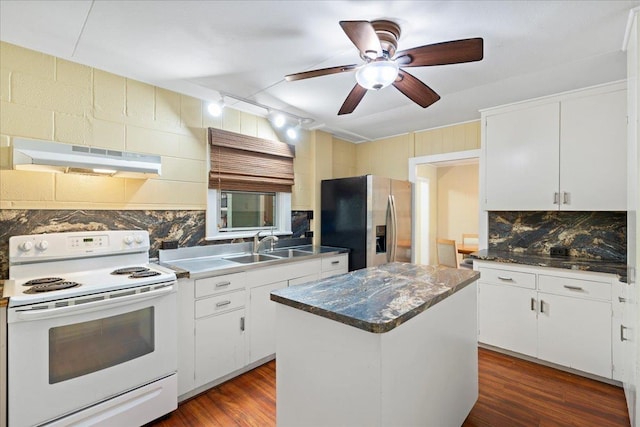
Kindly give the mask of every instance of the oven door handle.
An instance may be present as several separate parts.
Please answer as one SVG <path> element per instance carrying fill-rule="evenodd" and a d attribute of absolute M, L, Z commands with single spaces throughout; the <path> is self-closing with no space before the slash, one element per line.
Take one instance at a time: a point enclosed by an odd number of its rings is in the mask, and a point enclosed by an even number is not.
<path fill-rule="evenodd" d="M 174 292 L 174 285 L 141 293 L 113 298 L 107 298 L 102 300 L 75 305 L 48 309 L 24 310 L 16 309 L 16 316 L 18 320 L 26 321 L 52 318 L 59 317 L 82 313 L 87 313 L 99 311 L 105 308 L 114 308 L 132 304 L 147 300 L 158 298 L 164 295 Z"/>

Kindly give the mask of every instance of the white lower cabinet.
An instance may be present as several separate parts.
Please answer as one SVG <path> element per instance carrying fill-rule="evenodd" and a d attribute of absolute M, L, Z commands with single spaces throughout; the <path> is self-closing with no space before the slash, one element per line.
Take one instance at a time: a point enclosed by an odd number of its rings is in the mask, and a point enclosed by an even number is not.
<path fill-rule="evenodd" d="M 535 357 L 536 351 L 537 321 L 535 307 L 536 291 L 513 286 L 499 285 L 487 283 L 479 283 L 478 306 L 479 341 L 491 345 Z"/>
<path fill-rule="evenodd" d="M 611 313 L 611 304 L 606 301 L 600 301 L 543 293 L 539 293 L 540 310 L 538 316 L 538 358 L 547 361 L 607 378 L 612 378 Z"/>
<path fill-rule="evenodd" d="M 195 386 L 198 387 L 213 381 L 239 369 L 245 365 L 245 340 L 244 331 L 245 309 L 238 309 L 229 312 L 195 320 Z"/>
<path fill-rule="evenodd" d="M 253 268 L 243 272 L 196 279 L 180 279 L 178 293 L 179 350 L 178 367 L 178 392 L 181 400 L 188 398 L 219 382 L 234 373 L 238 374 L 253 367 L 260 362 L 274 357 L 276 349 L 275 334 L 275 303 L 270 300 L 270 293 L 274 290 L 305 283 L 327 276 L 346 273 L 348 254 L 339 254 L 261 268 Z"/>
<path fill-rule="evenodd" d="M 251 322 L 249 325 L 250 334 L 249 355 L 249 363 L 255 362 L 270 355 L 275 354 L 275 304 L 270 299 L 270 293 L 275 290 L 285 288 L 289 285 L 287 280 L 255 287 L 250 290 L 250 302 Z"/>
<path fill-rule="evenodd" d="M 613 363 L 618 356 L 612 332 L 615 328 L 612 307 L 612 284 L 618 281 L 613 275 L 606 274 L 524 266 L 516 266 L 484 261 L 475 261 L 474 268 L 480 271 L 478 302 L 478 342 L 490 345 L 591 374 L 610 379 L 619 379 Z"/>

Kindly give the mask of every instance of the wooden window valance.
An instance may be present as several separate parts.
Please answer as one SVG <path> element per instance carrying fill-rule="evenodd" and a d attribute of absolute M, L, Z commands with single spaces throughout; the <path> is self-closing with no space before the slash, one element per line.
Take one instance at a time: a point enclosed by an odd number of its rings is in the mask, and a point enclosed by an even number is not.
<path fill-rule="evenodd" d="M 208 135 L 210 150 L 210 161 L 209 188 L 223 190 L 281 192 L 290 192 L 294 183 L 293 160 L 295 156 L 295 151 L 294 147 L 279 141 L 268 140 L 213 128 L 208 128 Z"/>

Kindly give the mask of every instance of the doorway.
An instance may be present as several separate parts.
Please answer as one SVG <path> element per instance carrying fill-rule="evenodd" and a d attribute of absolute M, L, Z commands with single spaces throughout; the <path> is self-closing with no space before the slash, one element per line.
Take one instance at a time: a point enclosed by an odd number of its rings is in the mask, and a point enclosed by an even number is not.
<path fill-rule="evenodd" d="M 435 238 L 440 237 L 460 241 L 463 233 L 478 233 L 480 220 L 479 201 L 479 165 L 480 149 L 409 158 L 409 180 L 415 184 L 415 201 L 413 209 L 414 255 L 413 262 L 421 264 L 436 264 Z"/>

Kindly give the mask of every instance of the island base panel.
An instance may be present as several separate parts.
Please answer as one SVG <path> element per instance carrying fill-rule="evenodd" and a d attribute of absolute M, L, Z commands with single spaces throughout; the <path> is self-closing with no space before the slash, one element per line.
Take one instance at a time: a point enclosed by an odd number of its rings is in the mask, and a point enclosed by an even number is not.
<path fill-rule="evenodd" d="M 478 395 L 476 283 L 461 290 L 387 333 L 375 334 L 281 304 L 277 304 L 277 357 L 276 361 L 277 423 L 279 427 L 328 426 L 380 426 L 417 425 L 460 426 L 473 406 Z"/>

